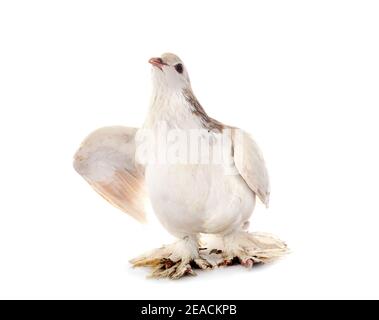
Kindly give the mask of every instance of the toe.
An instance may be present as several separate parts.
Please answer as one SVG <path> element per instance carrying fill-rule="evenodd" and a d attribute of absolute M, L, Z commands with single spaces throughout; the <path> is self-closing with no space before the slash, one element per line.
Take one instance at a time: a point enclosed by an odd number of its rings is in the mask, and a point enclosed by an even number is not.
<path fill-rule="evenodd" d="M 173 267 L 174 263 L 175 264 L 171 259 L 164 258 L 161 262 L 165 269 L 169 269 L 169 268 Z"/>
<path fill-rule="evenodd" d="M 213 268 L 212 264 L 210 263 L 206 260 L 202 258 L 197 258 L 199 259 L 195 259 L 194 261 L 196 265 L 197 266 L 201 269 L 206 270 L 204 269 L 209 269 Z"/>
<path fill-rule="evenodd" d="M 179 263 L 178 265 L 177 263 L 176 271 L 172 274 L 170 276 L 171 279 L 178 279 L 186 275 L 196 275 L 189 263 Z"/>
<path fill-rule="evenodd" d="M 247 267 L 245 268 L 251 269 L 253 267 L 254 263 L 253 259 L 251 258 L 239 258 L 239 260 L 242 266 Z"/>
<path fill-rule="evenodd" d="M 219 266 L 231 266 L 233 263 L 233 258 L 232 258 L 226 257 L 228 258 L 224 258 L 218 265 Z"/>

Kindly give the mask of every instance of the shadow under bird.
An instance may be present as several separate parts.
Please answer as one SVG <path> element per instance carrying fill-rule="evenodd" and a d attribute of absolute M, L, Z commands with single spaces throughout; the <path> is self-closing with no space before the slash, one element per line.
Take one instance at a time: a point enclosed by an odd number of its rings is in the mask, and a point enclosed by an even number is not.
<path fill-rule="evenodd" d="M 188 73 L 186 68 L 178 56 L 167 52 L 158 58 L 151 58 L 153 87 L 150 106 L 145 122 L 140 129 L 120 126 L 100 128 L 89 135 L 83 142 L 74 157 L 74 168 L 96 191 L 113 205 L 140 221 L 145 221 L 145 201 L 149 200 L 156 215 L 164 228 L 178 239 L 176 242 L 151 251 L 130 261 L 135 266 L 147 266 L 152 268 L 151 276 L 177 279 L 185 275 L 194 274 L 193 268 L 208 269 L 229 265 L 236 262 L 250 268 L 255 264 L 269 262 L 288 252 L 285 243 L 271 235 L 263 233 L 251 233 L 247 231 L 257 196 L 267 207 L 269 200 L 269 180 L 267 170 L 260 150 L 249 134 L 238 128 L 226 125 L 210 117 L 199 103 L 192 90 Z M 188 147 L 187 143 L 193 132 L 199 133 L 196 138 L 200 146 L 208 146 L 206 156 L 195 157 L 197 161 L 188 161 Z M 163 155 L 171 154 L 171 160 L 157 161 L 157 157 L 142 157 L 146 154 Z M 203 235 L 212 235 L 217 241 L 210 243 L 204 248 Z M 215 161 L 214 151 L 222 144 L 222 161 Z M 166 139 L 173 131 L 177 137 L 186 137 L 178 147 L 178 139 Z M 175 158 L 176 151 L 184 153 L 184 157 Z M 145 139 L 149 134 L 155 139 Z"/>

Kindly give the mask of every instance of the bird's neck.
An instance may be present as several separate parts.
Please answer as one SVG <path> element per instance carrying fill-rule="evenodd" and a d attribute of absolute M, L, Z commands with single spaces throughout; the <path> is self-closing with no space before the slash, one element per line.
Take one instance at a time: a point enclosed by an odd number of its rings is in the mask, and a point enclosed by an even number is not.
<path fill-rule="evenodd" d="M 152 129 L 160 125 L 161 125 L 164 121 L 168 128 L 183 129 L 194 129 L 201 128 L 202 126 L 201 120 L 197 114 L 193 112 L 194 110 L 190 100 L 188 98 L 189 95 L 194 97 L 191 88 L 186 89 L 178 88 L 173 89 L 166 86 L 156 86 L 151 95 L 150 108 L 143 127 Z"/>

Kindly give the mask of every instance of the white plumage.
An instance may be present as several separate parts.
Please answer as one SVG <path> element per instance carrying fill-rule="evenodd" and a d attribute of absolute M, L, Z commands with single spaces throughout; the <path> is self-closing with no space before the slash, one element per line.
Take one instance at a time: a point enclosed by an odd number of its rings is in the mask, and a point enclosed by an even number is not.
<path fill-rule="evenodd" d="M 211 268 L 217 265 L 229 265 L 234 259 L 249 267 L 255 262 L 266 262 L 285 253 L 286 247 L 283 242 L 269 235 L 263 234 L 252 234 L 247 232 L 248 221 L 254 209 L 256 194 L 267 207 L 269 200 L 269 180 L 265 164 L 261 153 L 253 139 L 244 131 L 225 125 L 208 116 L 192 92 L 188 73 L 180 59 L 172 54 L 165 54 L 158 58 L 154 58 L 149 61 L 153 66 L 153 90 L 150 109 L 145 122 L 141 129 L 114 127 L 100 129 L 91 134 L 82 144 L 75 156 L 74 167 L 95 189 L 112 204 L 141 221 L 145 221 L 144 202 L 146 191 L 156 215 L 161 223 L 168 231 L 179 239 L 176 243 L 155 250 L 131 261 L 136 266 L 154 266 L 153 276 L 178 278 L 186 274 L 193 274 L 192 267 Z M 222 240 L 220 246 L 200 250 L 200 234 L 214 234 Z M 207 154 L 201 148 L 196 150 L 194 159 L 188 143 L 194 132 L 199 134 L 196 138 L 199 145 L 210 147 Z M 143 159 L 139 153 L 143 147 L 149 151 L 149 156 Z M 222 161 L 215 161 L 218 150 L 222 150 Z M 146 141 L 146 132 L 155 138 Z M 178 141 L 181 136 L 186 138 Z"/>

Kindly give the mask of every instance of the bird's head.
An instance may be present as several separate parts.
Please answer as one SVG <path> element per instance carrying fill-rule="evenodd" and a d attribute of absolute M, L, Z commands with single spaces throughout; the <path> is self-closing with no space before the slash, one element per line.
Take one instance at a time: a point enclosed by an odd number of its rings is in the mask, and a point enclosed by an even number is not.
<path fill-rule="evenodd" d="M 183 63 L 179 57 L 174 54 L 170 53 L 165 53 L 158 57 L 152 58 L 148 61 L 152 66 L 152 71 L 153 85 L 156 87 L 166 87 L 166 89 L 179 90 L 190 88 L 190 81 L 188 73 Z"/>

